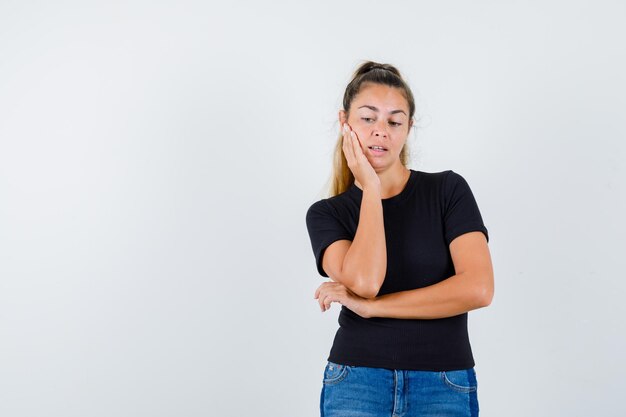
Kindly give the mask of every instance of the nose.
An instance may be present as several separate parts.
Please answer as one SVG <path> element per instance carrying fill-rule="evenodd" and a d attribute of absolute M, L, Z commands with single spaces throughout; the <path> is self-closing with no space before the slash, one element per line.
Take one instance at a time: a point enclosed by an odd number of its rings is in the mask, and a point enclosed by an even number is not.
<path fill-rule="evenodd" d="M 379 138 L 381 138 L 381 137 L 386 139 L 388 136 L 384 123 L 383 124 L 381 128 L 381 125 L 377 125 L 375 128 L 374 135 Z"/>

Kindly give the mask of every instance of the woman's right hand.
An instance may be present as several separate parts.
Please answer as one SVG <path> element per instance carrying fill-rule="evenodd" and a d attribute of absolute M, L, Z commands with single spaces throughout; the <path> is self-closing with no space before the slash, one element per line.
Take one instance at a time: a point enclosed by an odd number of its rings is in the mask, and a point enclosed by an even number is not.
<path fill-rule="evenodd" d="M 364 189 L 375 187 L 380 190 L 381 184 L 378 175 L 363 152 L 362 146 L 355 132 L 351 130 L 350 126 L 346 123 L 343 124 L 343 139 L 342 148 L 349 167 L 355 178 Z"/>

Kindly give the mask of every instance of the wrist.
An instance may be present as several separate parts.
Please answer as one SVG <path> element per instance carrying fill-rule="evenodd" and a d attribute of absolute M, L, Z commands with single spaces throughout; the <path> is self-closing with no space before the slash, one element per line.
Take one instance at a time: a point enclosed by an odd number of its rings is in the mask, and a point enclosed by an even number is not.
<path fill-rule="evenodd" d="M 367 196 L 371 196 L 377 198 L 381 198 L 382 196 L 382 190 L 381 186 L 377 185 L 364 185 L 363 190 L 363 195 L 367 197 Z"/>
<path fill-rule="evenodd" d="M 365 299 L 367 300 L 366 307 L 367 305 L 366 310 L 367 318 L 379 317 L 378 316 L 378 310 L 379 302 L 378 297 L 374 297 L 374 298 Z"/>

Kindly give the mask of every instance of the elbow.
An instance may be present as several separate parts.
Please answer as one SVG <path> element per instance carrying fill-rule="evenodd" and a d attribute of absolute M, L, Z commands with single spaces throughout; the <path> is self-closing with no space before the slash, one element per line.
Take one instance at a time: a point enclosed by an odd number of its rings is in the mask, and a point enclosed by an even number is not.
<path fill-rule="evenodd" d="M 380 290 L 380 285 L 370 283 L 370 280 L 365 279 L 361 279 L 357 281 L 358 283 L 355 290 L 353 290 L 356 294 L 363 298 L 370 299 L 376 298 Z"/>
<path fill-rule="evenodd" d="M 371 299 L 376 298 L 383 284 L 386 274 L 386 257 L 385 262 L 380 265 L 368 265 L 362 262 L 352 262 L 346 263 L 345 258 L 342 270 L 342 275 L 344 275 L 345 281 L 350 283 L 348 287 L 352 292 L 361 297 L 367 299 Z"/>
<path fill-rule="evenodd" d="M 368 299 L 372 299 L 376 298 L 379 291 L 379 289 L 372 289 L 368 291 L 367 290 L 363 291 L 361 297 L 364 298 Z"/>
<path fill-rule="evenodd" d="M 470 309 L 484 308 L 490 305 L 493 299 L 494 293 L 494 282 L 493 273 L 489 272 L 477 272 L 469 276 L 470 278 L 471 284 L 469 284 L 468 293 L 471 294 Z"/>
<path fill-rule="evenodd" d="M 368 280 L 360 278 L 358 279 L 349 279 L 343 274 L 341 275 L 329 276 L 330 279 L 343 285 L 353 293 L 358 296 L 362 298 L 371 299 L 376 297 L 380 289 L 380 286 L 371 284 Z"/>
<path fill-rule="evenodd" d="M 486 307 L 490 305 L 493 299 L 494 291 L 493 286 L 482 285 L 484 286 L 479 286 L 476 292 L 475 301 L 478 308 L 482 308 Z"/>

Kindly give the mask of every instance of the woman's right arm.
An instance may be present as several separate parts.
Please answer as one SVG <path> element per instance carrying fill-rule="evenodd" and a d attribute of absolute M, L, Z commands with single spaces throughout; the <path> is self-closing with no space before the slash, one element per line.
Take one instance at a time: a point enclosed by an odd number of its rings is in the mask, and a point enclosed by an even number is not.
<path fill-rule="evenodd" d="M 322 262 L 324 270 L 333 280 L 342 284 L 356 294 L 364 298 L 375 298 L 383 283 L 386 274 L 387 258 L 381 196 L 379 190 L 373 190 L 365 188 L 363 192 L 359 221 L 353 242 L 346 240 L 339 240 L 333 243 L 325 250 Z"/>
<path fill-rule="evenodd" d="M 329 245 L 324 254 L 322 261 L 323 268 L 333 280 L 342 284 L 359 296 L 366 298 L 374 298 L 378 293 L 386 275 L 387 257 L 380 180 L 362 151 L 360 141 L 347 125 L 344 131 L 343 150 L 350 168 L 362 185 L 363 189 L 358 226 L 353 241 L 345 240 L 339 240 Z"/>

